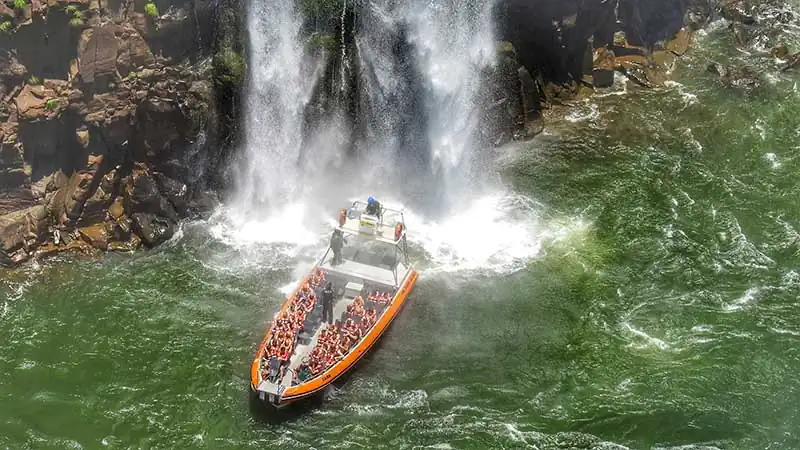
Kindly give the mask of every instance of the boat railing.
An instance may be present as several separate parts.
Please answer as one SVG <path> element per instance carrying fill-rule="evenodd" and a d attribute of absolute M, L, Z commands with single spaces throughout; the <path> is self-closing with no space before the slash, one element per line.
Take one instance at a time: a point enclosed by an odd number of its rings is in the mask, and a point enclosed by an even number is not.
<path fill-rule="evenodd" d="M 385 207 L 381 205 L 380 213 L 378 217 L 382 224 L 386 221 L 387 217 L 398 217 L 405 230 L 404 214 L 402 210 L 399 210 Z M 369 203 L 357 200 L 352 203 L 351 208 L 356 208 L 360 212 L 364 212 Z M 396 219 L 395 223 L 398 221 Z"/>

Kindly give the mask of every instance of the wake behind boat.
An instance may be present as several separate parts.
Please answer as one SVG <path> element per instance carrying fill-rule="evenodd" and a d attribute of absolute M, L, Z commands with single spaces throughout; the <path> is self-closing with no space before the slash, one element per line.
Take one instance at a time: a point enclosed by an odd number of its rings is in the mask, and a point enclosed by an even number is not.
<path fill-rule="evenodd" d="M 371 197 L 368 202 L 354 202 L 349 209 L 340 211 L 338 226 L 334 229 L 331 243 L 308 275 L 304 277 L 276 314 L 256 354 L 251 367 L 251 393 L 254 398 L 274 407 L 281 407 L 321 392 L 331 383 L 349 371 L 371 349 L 400 311 L 419 277 L 408 260 L 405 223 L 402 211 L 383 208 Z"/>

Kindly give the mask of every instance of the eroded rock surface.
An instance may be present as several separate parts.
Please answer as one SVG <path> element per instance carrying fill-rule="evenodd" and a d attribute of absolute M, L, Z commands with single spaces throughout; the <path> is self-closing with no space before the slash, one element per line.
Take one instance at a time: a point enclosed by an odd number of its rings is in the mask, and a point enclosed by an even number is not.
<path fill-rule="evenodd" d="M 7 265 L 62 252 L 126 251 L 159 244 L 171 236 L 180 220 L 211 204 L 203 193 L 208 181 L 191 168 L 187 154 L 203 153 L 196 142 L 199 132 L 213 135 L 216 109 L 210 65 L 201 58 L 214 49 L 198 47 L 197 26 L 213 27 L 207 12 L 210 2 L 157 2 L 167 13 L 150 17 L 144 13 L 144 2 L 115 2 L 107 0 L 52 0 L 31 2 L 16 12 L 0 1 L 0 21 L 6 29 L 0 33 L 0 230 L 0 264 Z M 186 42 L 186 31 L 194 39 Z"/>

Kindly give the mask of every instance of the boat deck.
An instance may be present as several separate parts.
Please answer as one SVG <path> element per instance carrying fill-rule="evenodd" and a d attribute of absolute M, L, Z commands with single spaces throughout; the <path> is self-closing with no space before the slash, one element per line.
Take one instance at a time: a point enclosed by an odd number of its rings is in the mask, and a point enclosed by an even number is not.
<path fill-rule="evenodd" d="M 340 325 L 346 318 L 347 309 L 355 300 L 356 296 L 361 295 L 367 304 L 367 309 L 372 308 L 376 310 L 376 317 L 380 317 L 389 305 L 367 300 L 367 293 L 373 291 L 394 292 L 394 278 L 390 270 L 382 269 L 351 261 L 346 260 L 341 264 L 337 264 L 331 269 L 329 263 L 318 266 L 326 272 L 326 281 L 331 281 L 335 287 L 336 293 L 335 302 L 333 308 L 333 324 Z M 277 394 L 280 388 L 286 388 L 296 384 L 295 375 L 303 362 L 311 353 L 315 347 L 325 327 L 322 317 L 322 305 L 321 296 L 322 286 L 313 288 L 318 299 L 313 309 L 306 318 L 303 331 L 299 333 L 295 347 L 283 376 L 277 383 L 263 379 L 257 389 L 270 393 Z M 400 264 L 403 272 L 398 273 L 400 282 L 406 276 L 409 270 Z"/>
<path fill-rule="evenodd" d="M 359 280 L 363 283 L 373 282 L 395 287 L 401 282 L 406 275 L 409 269 L 401 262 L 397 262 L 396 266 L 397 274 L 397 281 L 393 272 L 388 265 L 383 267 L 377 267 L 373 265 L 365 264 L 346 259 L 343 260 L 341 264 L 333 265 L 331 254 L 319 267 L 327 272 L 334 272 L 342 275 L 351 281 L 355 280 Z"/>
<path fill-rule="evenodd" d="M 324 328 L 320 318 L 320 322 L 316 327 L 315 331 L 307 344 L 303 345 L 298 345 L 290 360 L 288 370 L 281 381 L 280 385 L 287 387 L 292 385 L 294 375 L 305 358 L 310 355 L 317 343 L 318 339 Z M 340 299 L 333 307 L 333 318 L 341 318 L 346 311 L 348 306 L 354 302 L 354 297 Z"/>

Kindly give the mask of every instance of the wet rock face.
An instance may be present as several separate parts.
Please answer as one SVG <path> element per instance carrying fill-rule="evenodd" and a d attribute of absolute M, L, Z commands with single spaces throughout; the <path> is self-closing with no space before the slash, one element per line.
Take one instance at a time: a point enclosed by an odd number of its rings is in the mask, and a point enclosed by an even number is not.
<path fill-rule="evenodd" d="M 47 2 L 32 1 L 21 11 L 12 11 L 0 2 L 0 20 L 8 31 L 0 33 L 0 255 L 0 264 L 14 264 L 30 258 L 64 252 L 129 251 L 143 244 L 154 246 L 171 236 L 178 221 L 215 204 L 201 193 L 209 181 L 206 172 L 190 168 L 198 158 L 211 166 L 219 164 L 207 150 L 216 144 L 216 104 L 213 78 L 206 65 L 192 65 L 214 50 L 219 23 L 212 22 L 211 2 L 154 1 L 159 13 L 154 16 L 144 14 L 144 3 L 107 0 L 54 0 Z M 220 0 L 224 7 L 231 0 Z"/>
<path fill-rule="evenodd" d="M 566 84 L 579 82 L 586 74 L 595 75 L 592 58 L 586 56 L 602 48 L 608 48 L 617 56 L 641 55 L 660 49 L 684 28 L 699 28 L 708 22 L 713 12 L 712 5 L 706 0 L 665 0 L 656 2 L 641 0 L 568 0 L 557 2 L 542 0 L 504 0 L 499 3 L 497 18 L 501 37 L 509 41 L 518 49 L 520 62 L 543 83 Z M 602 85 L 608 84 L 608 74 L 611 64 L 605 54 L 599 57 L 598 76 Z M 625 37 L 622 46 L 615 38 L 620 32 Z M 632 53 L 630 49 L 641 49 Z M 598 61 L 596 53 L 594 61 Z"/>
<path fill-rule="evenodd" d="M 557 104 L 570 102 L 583 92 L 610 87 L 614 82 L 616 73 L 620 73 L 641 86 L 649 88 L 663 83 L 676 58 L 686 53 L 692 42 L 692 32 L 708 23 L 715 14 L 715 5 L 709 0 L 665 0 L 656 2 L 643 0 L 566 0 L 559 2 L 543 0 L 500 0 L 496 12 L 497 27 L 501 38 L 506 40 L 515 50 L 515 56 L 523 71 L 519 80 L 523 82 L 522 96 L 527 103 L 526 111 L 540 110 L 548 104 Z M 526 127 L 526 136 L 540 127 Z M 532 124 L 530 117 L 524 121 Z"/>

